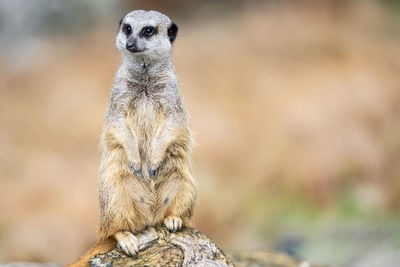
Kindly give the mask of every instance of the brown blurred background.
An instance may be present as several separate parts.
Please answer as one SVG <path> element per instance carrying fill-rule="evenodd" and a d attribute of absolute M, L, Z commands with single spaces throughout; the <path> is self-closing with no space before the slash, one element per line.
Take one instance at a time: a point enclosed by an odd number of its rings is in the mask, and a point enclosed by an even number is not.
<path fill-rule="evenodd" d="M 99 153 L 97 147 L 111 85 L 120 61 L 114 42 L 119 18 L 132 9 L 155 9 L 166 13 L 181 27 L 174 48 L 174 61 L 185 103 L 198 144 L 194 151 L 194 170 L 199 186 L 199 199 L 196 211 L 196 225 L 227 250 L 272 249 L 286 251 L 302 259 L 334 266 L 397 266 L 400 261 L 400 26 L 400 3 L 396 1 L 294 1 L 258 1 L 254 0 L 216 1 L 106 1 L 0 0 L 0 262 L 21 261 L 43 261 L 66 263 L 75 259 L 94 243 L 98 217 L 96 184 Z"/>

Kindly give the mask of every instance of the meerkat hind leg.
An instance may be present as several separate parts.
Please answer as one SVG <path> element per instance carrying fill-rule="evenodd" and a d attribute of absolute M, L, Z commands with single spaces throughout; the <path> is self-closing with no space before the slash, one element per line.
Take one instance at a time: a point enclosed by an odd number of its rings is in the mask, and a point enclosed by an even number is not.
<path fill-rule="evenodd" d="M 138 239 L 131 232 L 127 231 L 120 231 L 116 233 L 115 232 L 114 237 L 117 241 L 117 246 L 125 253 L 130 256 L 133 256 L 137 254 L 139 245 L 138 243 Z"/>

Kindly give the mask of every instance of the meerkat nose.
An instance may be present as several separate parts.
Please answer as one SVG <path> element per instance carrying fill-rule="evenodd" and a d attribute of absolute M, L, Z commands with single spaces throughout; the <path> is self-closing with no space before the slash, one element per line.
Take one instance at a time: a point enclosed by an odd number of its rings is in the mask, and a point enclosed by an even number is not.
<path fill-rule="evenodd" d="M 129 40 L 126 44 L 126 49 L 131 52 L 133 52 L 137 51 L 137 48 L 134 41 Z"/>

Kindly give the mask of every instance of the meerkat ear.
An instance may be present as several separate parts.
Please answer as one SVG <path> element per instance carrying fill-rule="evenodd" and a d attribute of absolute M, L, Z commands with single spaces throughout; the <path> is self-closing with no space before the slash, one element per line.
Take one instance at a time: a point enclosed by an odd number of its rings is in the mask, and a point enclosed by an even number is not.
<path fill-rule="evenodd" d="M 123 19 L 122 17 L 119 22 L 118 31 L 120 29 Z"/>
<path fill-rule="evenodd" d="M 176 38 L 178 30 L 178 29 L 177 25 L 173 22 L 171 22 L 171 24 L 168 29 L 168 36 L 171 43 L 172 44 Z"/>

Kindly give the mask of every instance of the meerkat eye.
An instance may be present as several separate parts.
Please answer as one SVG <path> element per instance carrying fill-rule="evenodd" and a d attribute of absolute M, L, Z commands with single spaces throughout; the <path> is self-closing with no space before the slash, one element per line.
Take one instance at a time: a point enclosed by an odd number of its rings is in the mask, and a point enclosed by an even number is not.
<path fill-rule="evenodd" d="M 124 24 L 123 29 L 123 31 L 127 36 L 131 34 L 132 30 L 131 26 L 128 24 Z"/>
<path fill-rule="evenodd" d="M 155 28 L 151 26 L 146 26 L 148 27 L 144 27 L 141 32 L 144 37 L 148 37 L 152 36 L 155 32 Z"/>

